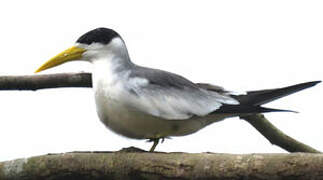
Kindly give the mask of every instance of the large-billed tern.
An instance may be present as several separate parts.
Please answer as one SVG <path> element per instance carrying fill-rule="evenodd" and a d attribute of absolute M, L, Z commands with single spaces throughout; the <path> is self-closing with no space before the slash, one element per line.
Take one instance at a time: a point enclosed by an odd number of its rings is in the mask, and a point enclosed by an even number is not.
<path fill-rule="evenodd" d="M 148 139 L 154 142 L 150 150 L 154 150 L 160 139 L 162 139 L 173 136 L 182 136 L 194 133 L 207 126 L 215 122 L 231 117 L 239 116 L 247 114 L 280 111 L 284 110 L 265 108 L 261 105 L 290 94 L 315 85 L 321 81 L 316 81 L 299 84 L 283 88 L 267 90 L 251 91 L 243 95 L 235 95 L 218 86 L 208 84 L 194 83 L 181 76 L 165 71 L 138 66 L 131 61 L 125 44 L 123 40 L 118 33 L 111 29 L 105 28 L 98 28 L 84 34 L 76 41 L 75 45 L 54 57 L 41 66 L 36 72 L 39 72 L 67 62 L 77 60 L 86 61 L 92 63 L 94 67 L 92 75 L 96 106 L 98 115 L 100 119 L 108 128 L 117 133 L 130 138 L 141 139 Z"/>

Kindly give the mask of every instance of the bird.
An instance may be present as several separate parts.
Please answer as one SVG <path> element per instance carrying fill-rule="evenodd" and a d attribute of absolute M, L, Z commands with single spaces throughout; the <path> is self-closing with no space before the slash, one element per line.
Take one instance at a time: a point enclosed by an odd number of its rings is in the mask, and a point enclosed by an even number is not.
<path fill-rule="evenodd" d="M 159 142 L 163 142 L 165 138 L 169 138 L 179 136 L 183 136 L 195 133 L 207 126 L 214 123 L 228 118 L 259 113 L 276 112 L 288 112 L 291 110 L 275 109 L 261 106 L 272 101 L 313 86 L 322 81 L 314 81 L 293 85 L 288 87 L 253 91 L 248 91 L 243 94 L 237 94 L 227 90 L 220 86 L 207 83 L 195 83 L 177 74 L 158 69 L 144 67 L 136 64 L 130 59 L 126 45 L 122 38 L 117 32 L 112 29 L 101 27 L 92 30 L 79 37 L 73 46 L 50 59 L 37 69 L 35 73 L 72 61 L 84 61 L 89 62 L 93 65 L 92 78 L 92 83 L 97 113 L 100 120 L 107 128 L 120 135 L 130 138 L 147 140 L 153 143 L 150 152 L 154 151 Z"/>

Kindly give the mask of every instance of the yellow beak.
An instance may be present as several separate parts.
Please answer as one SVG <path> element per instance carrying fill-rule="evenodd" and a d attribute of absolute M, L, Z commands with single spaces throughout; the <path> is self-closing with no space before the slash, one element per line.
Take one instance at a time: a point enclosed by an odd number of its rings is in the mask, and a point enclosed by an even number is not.
<path fill-rule="evenodd" d="M 74 60 L 78 60 L 81 59 L 82 55 L 86 50 L 85 49 L 74 46 L 62 52 L 49 60 L 36 70 L 35 73 L 51 68 L 57 66 L 66 62 Z"/>

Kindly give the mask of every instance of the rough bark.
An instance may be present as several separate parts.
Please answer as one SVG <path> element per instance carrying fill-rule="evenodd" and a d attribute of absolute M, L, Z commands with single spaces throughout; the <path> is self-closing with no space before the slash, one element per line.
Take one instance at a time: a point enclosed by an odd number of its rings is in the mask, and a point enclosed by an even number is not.
<path fill-rule="evenodd" d="M 185 180 L 191 179 L 198 180 L 202 179 L 223 180 L 240 180 L 244 179 L 263 180 L 306 180 L 304 179 L 318 180 L 323 179 L 323 154 L 302 153 L 282 154 L 248 154 L 244 155 L 226 154 L 202 153 L 197 154 L 181 153 L 159 153 L 137 152 L 109 152 L 97 153 L 71 153 L 47 155 L 3 162 L 0 163 L 0 180 L 41 180 L 45 179 L 56 180 L 100 180 L 104 179 L 109 180 L 139 180 L 170 179 Z"/>

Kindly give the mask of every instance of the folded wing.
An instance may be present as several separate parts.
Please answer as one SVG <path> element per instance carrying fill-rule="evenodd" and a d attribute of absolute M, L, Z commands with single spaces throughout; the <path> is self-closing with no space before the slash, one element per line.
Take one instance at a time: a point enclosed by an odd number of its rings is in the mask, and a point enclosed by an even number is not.
<path fill-rule="evenodd" d="M 223 104 L 236 105 L 240 103 L 230 96 L 223 93 L 208 90 L 200 87 L 196 84 L 178 75 L 164 71 L 146 68 L 138 66 L 129 76 L 129 83 L 127 88 L 132 95 L 130 101 L 131 106 L 138 111 L 144 112 L 148 114 L 170 120 L 187 119 L 193 116 L 204 116 L 220 108 Z"/>

